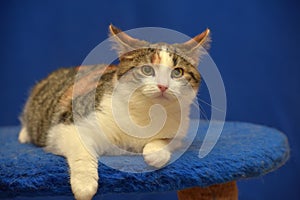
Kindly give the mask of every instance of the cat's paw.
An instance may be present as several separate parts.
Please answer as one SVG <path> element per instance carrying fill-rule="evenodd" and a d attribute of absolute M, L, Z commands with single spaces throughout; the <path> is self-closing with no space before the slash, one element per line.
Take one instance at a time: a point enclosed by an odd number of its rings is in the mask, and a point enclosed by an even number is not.
<path fill-rule="evenodd" d="M 151 152 L 144 153 L 144 159 L 147 164 L 154 167 L 159 168 L 160 168 L 166 165 L 169 161 L 171 157 L 171 153 L 168 151 L 164 149 L 162 149 L 162 150 L 150 153 Z"/>
<path fill-rule="evenodd" d="M 78 175 L 71 176 L 71 184 L 72 190 L 76 200 L 91 200 L 96 193 L 98 188 L 98 177 L 93 177 L 86 174 L 76 174 Z"/>

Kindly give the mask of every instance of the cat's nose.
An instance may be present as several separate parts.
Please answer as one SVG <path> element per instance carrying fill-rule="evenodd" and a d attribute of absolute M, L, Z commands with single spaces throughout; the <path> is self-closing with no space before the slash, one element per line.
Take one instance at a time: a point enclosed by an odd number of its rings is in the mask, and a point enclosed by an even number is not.
<path fill-rule="evenodd" d="M 159 84 L 157 85 L 158 87 L 161 91 L 161 92 L 165 92 L 168 88 L 167 86 L 161 85 Z"/>

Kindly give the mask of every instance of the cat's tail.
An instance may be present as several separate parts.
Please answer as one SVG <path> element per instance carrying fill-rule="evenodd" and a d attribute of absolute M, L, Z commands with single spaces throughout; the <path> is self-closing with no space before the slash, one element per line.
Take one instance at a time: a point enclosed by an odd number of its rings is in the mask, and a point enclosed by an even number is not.
<path fill-rule="evenodd" d="M 29 143 L 30 141 L 30 137 L 27 131 L 26 127 L 22 127 L 21 131 L 20 131 L 18 139 L 20 143 Z"/>

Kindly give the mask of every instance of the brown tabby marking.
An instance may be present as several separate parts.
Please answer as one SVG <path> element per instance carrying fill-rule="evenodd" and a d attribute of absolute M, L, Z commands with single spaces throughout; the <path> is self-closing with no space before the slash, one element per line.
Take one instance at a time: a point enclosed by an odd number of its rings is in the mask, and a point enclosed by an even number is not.
<path fill-rule="evenodd" d="M 161 60 L 161 59 L 158 53 L 156 52 L 157 53 L 153 54 L 151 61 L 152 64 L 159 64 Z"/>
<path fill-rule="evenodd" d="M 75 67 L 75 69 L 79 74 L 77 76 L 75 85 L 71 85 L 65 92 L 62 96 L 60 100 L 60 105 L 66 107 L 70 106 L 70 104 L 73 98 L 76 98 L 80 96 L 83 96 L 90 92 L 99 86 L 99 79 L 101 75 L 106 73 L 110 71 L 116 71 L 118 67 L 114 65 L 110 65 L 106 67 L 105 66 L 93 68 L 90 66 L 81 66 Z"/>

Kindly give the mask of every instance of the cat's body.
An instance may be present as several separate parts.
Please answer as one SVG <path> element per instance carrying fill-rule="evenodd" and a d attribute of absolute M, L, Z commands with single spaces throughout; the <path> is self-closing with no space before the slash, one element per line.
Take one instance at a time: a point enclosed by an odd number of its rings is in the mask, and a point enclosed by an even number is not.
<path fill-rule="evenodd" d="M 31 142 L 39 146 L 45 147 L 48 151 L 66 157 L 70 168 L 70 177 L 72 189 L 76 199 L 91 199 L 97 191 L 98 185 L 98 157 L 102 155 L 117 155 L 129 153 L 142 153 L 146 162 L 150 165 L 159 168 L 165 165 L 170 159 L 172 151 L 178 147 L 188 128 L 190 106 L 200 85 L 200 75 L 195 66 L 198 62 L 200 44 L 204 45 L 209 41 L 208 30 L 194 38 L 198 44 L 194 45 L 189 40 L 184 46 L 163 44 L 149 45 L 144 41 L 134 39 L 110 25 L 110 30 L 115 39 L 120 57 L 120 63 L 115 66 L 98 65 L 59 69 L 40 82 L 34 87 L 26 104 L 21 118 L 22 128 L 19 137 L 20 142 Z M 128 133 L 115 118 L 122 119 L 130 118 L 138 127 L 145 127 L 154 121 L 148 113 L 151 107 L 156 104 L 163 106 L 166 116 L 165 121 L 158 131 L 152 134 L 142 132 Z M 182 55 L 175 54 L 179 51 L 189 51 Z M 157 110 L 156 114 L 162 114 Z"/>

